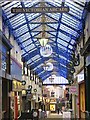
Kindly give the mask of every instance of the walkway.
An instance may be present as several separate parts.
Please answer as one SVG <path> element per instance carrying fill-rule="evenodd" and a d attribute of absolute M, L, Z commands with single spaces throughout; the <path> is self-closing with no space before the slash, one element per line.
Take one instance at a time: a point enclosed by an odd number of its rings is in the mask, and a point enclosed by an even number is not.
<path fill-rule="evenodd" d="M 48 118 L 62 118 L 62 114 L 60 113 L 61 114 L 54 113 L 50 113 L 52 114 L 49 114 Z"/>

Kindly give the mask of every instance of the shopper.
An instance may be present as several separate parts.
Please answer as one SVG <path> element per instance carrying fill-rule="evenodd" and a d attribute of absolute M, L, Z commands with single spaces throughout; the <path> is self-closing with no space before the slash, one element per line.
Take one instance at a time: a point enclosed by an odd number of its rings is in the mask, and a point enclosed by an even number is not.
<path fill-rule="evenodd" d="M 57 109 L 59 115 L 59 113 L 60 108 L 59 107 Z"/>

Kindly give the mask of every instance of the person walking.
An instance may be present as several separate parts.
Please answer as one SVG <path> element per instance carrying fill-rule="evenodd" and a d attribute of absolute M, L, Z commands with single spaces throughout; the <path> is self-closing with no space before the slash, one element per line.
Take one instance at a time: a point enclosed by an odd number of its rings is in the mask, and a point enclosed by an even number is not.
<path fill-rule="evenodd" d="M 60 108 L 59 107 L 57 109 L 59 115 L 59 113 Z"/>

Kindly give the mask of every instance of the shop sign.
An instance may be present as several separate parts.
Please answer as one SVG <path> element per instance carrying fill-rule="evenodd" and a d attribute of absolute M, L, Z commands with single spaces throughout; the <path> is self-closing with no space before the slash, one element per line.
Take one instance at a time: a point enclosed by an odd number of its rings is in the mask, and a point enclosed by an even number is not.
<path fill-rule="evenodd" d="M 79 74 L 78 77 L 78 83 L 84 80 L 84 74 Z"/>
<path fill-rule="evenodd" d="M 48 7 L 44 6 L 46 7 L 28 7 L 22 8 L 18 7 L 20 8 L 14 7 L 11 9 L 11 13 L 64 13 L 69 12 L 69 7 L 66 6 L 62 7 L 64 6 L 60 7 Z"/>
<path fill-rule="evenodd" d="M 77 94 L 78 90 L 77 91 L 77 86 L 70 86 L 69 89 L 69 93 L 72 94 Z"/>
<path fill-rule="evenodd" d="M 13 83 L 13 91 L 22 91 L 22 83 L 14 80 Z"/>
<path fill-rule="evenodd" d="M 47 44 L 47 45 L 40 48 L 40 52 L 41 56 L 45 57 L 49 57 L 52 53 L 53 51 L 51 46 Z"/>
<path fill-rule="evenodd" d="M 90 65 L 90 55 L 86 57 L 86 66 Z"/>
<path fill-rule="evenodd" d="M 2 61 L 2 70 L 5 71 L 6 69 L 6 62 L 4 61 Z"/>
<path fill-rule="evenodd" d="M 46 63 L 46 65 L 44 65 L 43 69 L 44 67 L 44 70 L 48 71 L 52 71 L 53 69 L 53 64 L 49 62 L 50 63 Z"/>

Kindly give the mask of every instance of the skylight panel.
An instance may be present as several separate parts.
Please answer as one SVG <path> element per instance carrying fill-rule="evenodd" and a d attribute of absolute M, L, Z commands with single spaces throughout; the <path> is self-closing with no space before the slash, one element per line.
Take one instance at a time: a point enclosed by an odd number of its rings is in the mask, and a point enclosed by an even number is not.
<path fill-rule="evenodd" d="M 34 61 L 38 59 L 39 57 L 40 59 L 40 55 L 36 55 L 31 59 Z"/>
<path fill-rule="evenodd" d="M 0 1 L 0 4 L 1 6 L 6 4 L 10 1 Z"/>
<path fill-rule="evenodd" d="M 25 20 L 23 19 L 19 20 L 15 21 L 17 22 L 12 23 L 13 28 L 14 26 L 17 27 L 23 24 L 24 22 L 25 24 Z"/>
<path fill-rule="evenodd" d="M 32 40 L 30 39 L 21 44 L 24 46 L 25 47 L 26 47 L 31 44 L 32 44 Z"/>
<path fill-rule="evenodd" d="M 26 53 L 25 50 L 22 50 L 22 54 L 25 54 Z"/>
<path fill-rule="evenodd" d="M 20 27 L 17 27 L 19 28 L 14 31 L 19 32 L 20 32 L 24 30 L 24 33 L 27 29 L 28 32 L 27 24 L 24 25 Z M 14 29 L 16 28 L 15 26 Z"/>
<path fill-rule="evenodd" d="M 29 49 L 27 52 L 31 53 L 32 52 L 38 49 L 35 47 L 33 49 Z M 33 44 L 32 43 L 32 45 L 33 45 Z M 26 48 L 26 50 L 27 50 L 27 49 Z"/>
<path fill-rule="evenodd" d="M 37 37 L 35 36 L 39 35 L 39 32 L 33 32 L 31 33 L 33 37 Z"/>
<path fill-rule="evenodd" d="M 31 30 L 32 29 L 33 29 L 37 27 L 38 30 L 38 24 L 29 24 Z"/>
<path fill-rule="evenodd" d="M 6 5 L 3 7 L 5 11 L 7 11 L 11 10 L 12 6 L 16 7 L 18 4 L 21 4 L 16 1 L 14 1 Z M 6 2 L 8 3 L 8 1 Z M 4 2 L 5 4 L 5 1 Z M 10 1 L 9 0 L 9 2 L 10 2 Z"/>
<path fill-rule="evenodd" d="M 30 36 L 29 32 L 19 37 L 22 39 L 25 40 L 29 38 L 30 38 Z"/>
<path fill-rule="evenodd" d="M 26 14 L 29 21 L 33 19 L 38 17 L 40 14 L 41 13 L 28 13 Z"/>
<path fill-rule="evenodd" d="M 62 40 L 63 39 L 68 42 L 72 39 L 71 38 L 60 32 L 58 34 L 58 38 L 59 36 Z"/>
<path fill-rule="evenodd" d="M 47 13 L 47 14 L 57 20 L 59 19 L 61 13 L 56 13 L 58 14 L 54 13 Z"/>
<path fill-rule="evenodd" d="M 16 20 L 11 23 L 13 24 L 17 24 L 17 23 L 21 24 L 25 22 L 26 22 L 25 17 L 23 16 L 21 17 L 17 18 L 19 19 L 14 19 Z"/>
<path fill-rule="evenodd" d="M 75 9 L 71 9 L 69 12 L 70 14 L 75 16 L 80 19 L 81 19 L 82 15 L 83 14 L 79 12 L 74 10 Z"/>
<path fill-rule="evenodd" d="M 84 6 L 86 1 L 87 0 L 73 0 L 73 2 L 76 2 Z"/>
<path fill-rule="evenodd" d="M 64 50 L 67 50 L 67 48 L 62 46 L 63 45 L 58 44 L 58 47 Z"/>
<path fill-rule="evenodd" d="M 77 36 L 77 32 L 64 25 L 62 24 L 61 23 L 60 29 L 65 31 L 70 34 L 75 36 L 76 37 Z"/>
<path fill-rule="evenodd" d="M 40 71 L 38 75 L 40 75 L 44 73 L 46 71 L 41 71 L 41 73 Z M 37 67 L 37 72 L 39 68 L 40 67 Z"/>
<path fill-rule="evenodd" d="M 39 0 L 31 0 L 27 1 L 24 1 L 24 3 L 25 7 L 32 6 L 37 3 L 41 1 Z"/>
<path fill-rule="evenodd" d="M 79 29 L 74 23 L 67 19 L 66 19 L 63 17 L 61 21 L 62 21 L 62 25 L 64 23 L 68 25 L 77 30 L 79 30 Z"/>
<path fill-rule="evenodd" d="M 15 29 L 16 35 L 17 33 L 17 37 L 19 37 L 23 34 L 28 32 L 28 29 L 26 27 L 25 29 L 18 31 L 19 30 L 16 31 Z"/>
<path fill-rule="evenodd" d="M 74 48 L 70 45 L 69 44 L 68 48 L 72 49 Z"/>
<path fill-rule="evenodd" d="M 40 58 L 42 57 L 38 58 L 38 59 L 34 61 L 37 62 L 42 59 Z"/>
<path fill-rule="evenodd" d="M 24 15 L 20 13 L 20 14 L 16 16 L 11 18 L 10 20 L 12 23 L 19 19 L 22 19 L 26 17 Z"/>
<path fill-rule="evenodd" d="M 31 65 L 33 65 L 40 60 L 42 59 L 40 58 L 39 58 L 34 61 L 32 61 Z"/>
<path fill-rule="evenodd" d="M 57 30 L 58 26 L 58 22 L 57 24 L 49 24 L 50 26 L 56 28 Z"/>
<path fill-rule="evenodd" d="M 60 6 L 62 2 L 61 0 L 48 0 L 50 1 L 46 0 L 44 1 L 48 2 L 57 7 L 58 6 Z"/>
<path fill-rule="evenodd" d="M 59 55 L 59 57 L 65 60 L 66 60 L 68 59 L 63 56 Z"/>
<path fill-rule="evenodd" d="M 69 4 L 69 6 L 74 6 L 76 8 L 83 10 L 83 7 L 70 0 L 65 0 L 67 1 L 65 2 Z M 78 2 L 77 1 L 77 3 L 78 3 Z"/>
<path fill-rule="evenodd" d="M 27 62 L 27 64 L 33 63 L 32 62 L 32 60 L 30 58 Z"/>
<path fill-rule="evenodd" d="M 65 59 L 64 64 L 60 63 L 60 66 L 64 68 L 63 69 L 65 72 L 67 70 L 66 67 L 67 61 Z"/>
<path fill-rule="evenodd" d="M 68 20 L 72 21 L 72 22 L 78 26 L 78 24 L 81 22 L 79 20 L 75 19 L 71 16 L 68 14 L 63 13 L 63 16 L 61 16 L 67 19 L 68 17 Z"/>
<path fill-rule="evenodd" d="M 37 68 L 38 68 L 42 67 L 42 63 L 38 65 Z"/>
<path fill-rule="evenodd" d="M 73 20 L 73 19 L 68 16 L 64 16 L 63 14 L 61 21 L 65 22 L 64 21 L 66 22 L 64 23 L 69 23 L 69 25 L 71 25 L 75 27 L 76 27 L 77 30 L 77 25 L 81 22 L 75 23 Z"/>
<path fill-rule="evenodd" d="M 68 42 L 67 44 L 66 42 L 59 39 L 56 41 L 66 47 L 68 46 Z"/>
<path fill-rule="evenodd" d="M 28 50 L 26 51 L 29 51 L 30 50 L 35 48 L 35 46 L 36 45 L 32 44 L 24 49 Z M 30 51 L 30 52 L 31 52 L 32 51 Z"/>

